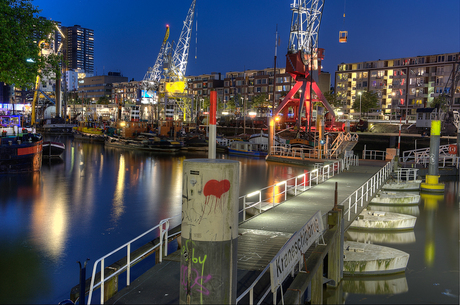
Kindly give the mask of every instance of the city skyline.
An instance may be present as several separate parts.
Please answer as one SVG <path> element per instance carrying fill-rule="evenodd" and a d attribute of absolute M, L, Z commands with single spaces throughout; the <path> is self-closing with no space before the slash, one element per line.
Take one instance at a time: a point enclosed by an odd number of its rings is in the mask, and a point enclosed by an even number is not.
<path fill-rule="evenodd" d="M 460 3 L 456 0 L 439 0 L 434 6 L 432 1 L 387 1 L 384 6 L 364 0 L 354 1 L 326 1 L 319 34 L 319 47 L 326 49 L 323 70 L 333 74 L 341 62 L 357 62 L 455 52 L 460 51 Z M 97 75 L 106 74 L 110 71 L 120 72 L 129 79 L 142 80 L 148 68 L 153 66 L 159 51 L 167 25 L 171 27 L 170 42 L 178 40 L 191 0 L 178 0 L 171 6 L 170 2 L 146 1 L 135 1 L 133 6 L 121 1 L 83 1 L 64 3 L 53 0 L 36 0 L 31 3 L 43 11 L 39 15 L 60 22 L 65 26 L 77 25 L 94 30 L 95 43 L 94 62 Z M 186 75 L 199 75 L 214 72 L 222 73 L 273 67 L 275 51 L 275 32 L 277 27 L 280 43 L 277 52 L 277 67 L 284 67 L 291 19 L 290 0 L 215 1 L 197 0 Z M 348 42 L 343 44 L 338 42 L 338 33 L 342 30 L 348 30 Z"/>

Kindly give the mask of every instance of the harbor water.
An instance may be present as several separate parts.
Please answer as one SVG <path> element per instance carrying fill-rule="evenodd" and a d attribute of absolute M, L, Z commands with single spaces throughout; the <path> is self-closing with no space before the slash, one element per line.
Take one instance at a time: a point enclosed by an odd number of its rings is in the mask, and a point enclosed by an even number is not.
<path fill-rule="evenodd" d="M 89 257 L 87 277 L 91 274 L 93 264 L 97 259 L 156 225 L 163 219 L 180 215 L 182 199 L 182 164 L 185 159 L 196 158 L 206 158 L 207 154 L 195 154 L 161 155 L 135 151 L 125 151 L 115 148 L 106 148 L 103 144 L 78 142 L 71 137 L 60 137 L 59 141 L 66 143 L 66 150 L 60 161 L 44 161 L 41 173 L 0 176 L 0 261 L 3 271 L 0 280 L 0 303 L 38 303 L 55 304 L 69 298 L 70 290 L 79 282 L 79 266 L 76 261 L 84 262 Z M 459 285 L 459 186 L 457 181 L 447 181 L 445 196 L 433 198 L 423 198 L 421 203 L 405 211 L 418 217 L 414 231 L 375 235 L 358 232 L 347 232 L 347 238 L 354 238 L 399 249 L 411 254 L 406 274 L 386 279 L 360 279 L 344 279 L 338 290 L 341 300 L 346 303 L 458 303 Z M 218 154 L 217 158 L 227 158 L 240 161 L 240 196 L 304 173 L 304 167 L 267 162 L 263 159 L 227 156 Z M 170 226 L 176 226 L 181 218 L 177 216 Z"/>

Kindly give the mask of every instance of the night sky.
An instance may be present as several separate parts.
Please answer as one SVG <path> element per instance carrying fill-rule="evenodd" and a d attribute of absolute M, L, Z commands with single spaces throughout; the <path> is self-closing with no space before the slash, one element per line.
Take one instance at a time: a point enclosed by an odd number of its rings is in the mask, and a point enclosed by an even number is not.
<path fill-rule="evenodd" d="M 333 74 L 341 62 L 346 63 L 427 55 L 460 51 L 460 0 L 392 0 L 380 1 L 358 0 L 326 0 L 324 8 L 319 37 L 319 47 L 326 49 L 323 70 Z M 80 0 L 76 1 L 34 0 L 32 4 L 42 10 L 41 16 L 61 22 L 63 26 L 79 25 L 94 30 L 95 42 L 95 69 L 98 75 L 106 74 L 110 71 L 118 71 L 130 79 L 142 80 L 148 68 L 154 65 L 165 33 L 166 24 L 171 25 L 170 42 L 178 40 L 191 0 L 134 0 L 130 1 L 110 0 Z M 194 20 L 198 23 L 198 32 L 194 26 L 186 75 L 196 75 L 219 72 L 241 71 L 245 69 L 263 69 L 274 66 L 275 34 L 277 26 L 281 43 L 278 49 L 277 67 L 284 67 L 292 12 L 289 6 L 294 0 L 197 0 Z M 348 43 L 342 44 L 337 41 L 339 30 L 348 30 Z M 343 16 L 344 10 L 346 14 L 345 22 Z"/>

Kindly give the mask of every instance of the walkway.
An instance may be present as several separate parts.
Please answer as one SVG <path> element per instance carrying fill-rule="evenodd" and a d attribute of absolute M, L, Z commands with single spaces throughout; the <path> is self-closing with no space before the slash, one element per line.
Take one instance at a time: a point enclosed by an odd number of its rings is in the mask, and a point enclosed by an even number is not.
<path fill-rule="evenodd" d="M 360 162 L 360 166 L 352 167 L 347 171 L 335 176 L 305 192 L 267 211 L 240 224 L 239 228 L 238 251 L 238 287 L 237 296 L 244 292 L 253 282 L 260 273 L 270 262 L 287 240 L 297 231 L 319 210 L 324 215 L 334 207 L 335 183 L 338 182 L 338 203 L 340 204 L 378 172 L 387 162 L 365 160 Z M 127 287 L 123 289 L 105 303 L 109 304 L 138 304 L 147 303 L 170 304 L 179 303 L 180 275 L 180 250 L 166 257 L 164 262 L 151 268 Z M 269 284 L 269 275 L 268 273 L 261 279 Z M 244 298 L 240 303 L 247 303 Z M 255 291 L 255 295 L 261 292 Z"/>

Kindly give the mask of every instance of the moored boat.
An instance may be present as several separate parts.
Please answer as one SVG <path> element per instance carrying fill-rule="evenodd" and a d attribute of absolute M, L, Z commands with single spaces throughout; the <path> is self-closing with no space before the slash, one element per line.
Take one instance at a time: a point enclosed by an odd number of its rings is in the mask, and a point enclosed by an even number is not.
<path fill-rule="evenodd" d="M 408 253 L 388 247 L 365 243 L 361 243 L 349 241 L 344 241 L 344 260 L 343 271 L 344 275 L 373 275 L 388 274 L 404 272 L 407 266 L 410 256 Z"/>
<path fill-rule="evenodd" d="M 41 135 L 33 132 L 30 129 L 22 128 L 20 124 L 20 116 L 14 115 L 3 115 L 1 118 L 0 135 L 1 133 L 0 156 L 0 174 L 4 174 L 39 171 L 41 170 L 42 161 L 43 139 Z"/>
<path fill-rule="evenodd" d="M 60 157 L 65 150 L 65 144 L 60 142 L 50 141 L 44 141 L 43 144 L 43 158 L 60 158 Z"/>
<path fill-rule="evenodd" d="M 105 142 L 105 146 L 119 148 L 123 149 L 140 150 L 161 153 L 175 153 L 180 150 L 181 146 L 180 142 L 164 139 L 158 139 L 160 138 L 146 140 L 142 139 L 127 139 L 118 137 L 114 137 L 108 136 Z"/>
<path fill-rule="evenodd" d="M 245 156 L 258 157 L 264 157 L 267 155 L 267 151 L 262 149 L 261 144 L 256 144 L 248 142 L 240 141 L 234 141 L 236 142 L 232 142 L 228 149 L 229 154 L 241 155 Z"/>

